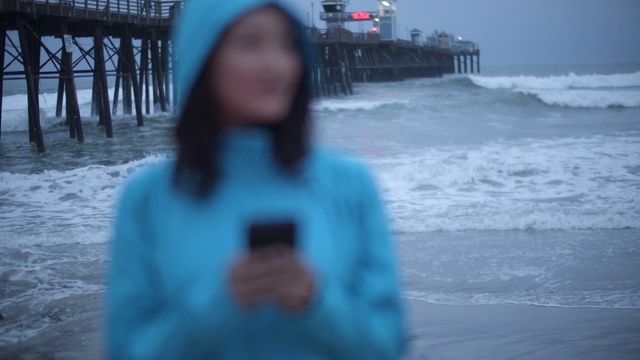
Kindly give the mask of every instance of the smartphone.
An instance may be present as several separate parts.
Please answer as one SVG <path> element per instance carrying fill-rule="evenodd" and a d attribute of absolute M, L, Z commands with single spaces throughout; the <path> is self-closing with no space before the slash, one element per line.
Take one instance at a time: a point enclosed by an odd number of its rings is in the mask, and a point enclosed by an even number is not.
<path fill-rule="evenodd" d="M 252 224 L 249 229 L 248 240 L 249 249 L 254 250 L 277 244 L 281 244 L 293 249 L 296 247 L 296 236 L 297 228 L 295 222 L 286 221 L 284 222 L 264 222 Z"/>

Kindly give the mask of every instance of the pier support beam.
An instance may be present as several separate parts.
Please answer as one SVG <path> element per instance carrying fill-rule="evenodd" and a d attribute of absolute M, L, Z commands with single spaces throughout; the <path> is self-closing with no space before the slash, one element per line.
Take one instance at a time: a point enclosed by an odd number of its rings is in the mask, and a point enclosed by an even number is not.
<path fill-rule="evenodd" d="M 62 115 L 62 111 L 64 96 L 64 79 L 61 72 L 58 82 L 57 96 L 56 107 L 56 111 L 55 116 L 59 119 Z"/>
<path fill-rule="evenodd" d="M 115 116 L 117 115 L 119 104 L 119 93 L 121 85 L 122 79 L 122 55 L 121 51 L 118 51 L 118 59 L 116 67 L 116 73 L 114 91 L 112 111 L 112 115 Z"/>
<path fill-rule="evenodd" d="M 135 74 L 130 72 L 130 68 L 128 64 L 128 54 L 124 44 L 124 40 L 121 38 L 120 47 L 120 55 L 127 59 L 126 62 L 121 69 L 123 75 L 121 79 L 122 86 L 123 106 L 123 114 L 131 115 L 133 111 L 132 100 L 131 83 L 131 77 Z"/>
<path fill-rule="evenodd" d="M 30 56 L 32 60 L 31 68 L 33 73 L 34 79 L 35 93 L 37 97 L 39 107 L 39 93 L 40 85 L 41 55 L 42 51 L 41 42 L 39 36 L 31 26 L 31 25 L 27 23 L 27 29 L 30 34 L 29 37 L 29 44 L 31 47 Z M 37 110 L 40 116 L 40 110 L 38 106 Z"/>
<path fill-rule="evenodd" d="M 103 32 L 102 27 L 99 26 L 95 28 L 94 39 L 95 69 L 98 88 L 98 103 L 100 122 L 104 124 L 107 138 L 113 138 L 113 131 L 111 115 L 109 108 L 108 84 L 107 81 L 105 60 L 104 53 Z"/>
<path fill-rule="evenodd" d="M 153 79 L 154 85 L 154 107 L 160 107 L 161 112 L 166 112 L 166 105 L 165 90 L 163 82 L 164 82 L 161 54 L 160 53 L 160 49 L 158 45 L 158 38 L 155 31 L 152 29 L 151 36 L 151 50 L 152 72 Z"/>
<path fill-rule="evenodd" d="M 171 103 L 170 78 L 169 71 L 169 42 L 167 38 L 167 35 L 163 35 L 161 42 L 161 60 L 162 65 L 164 89 L 165 101 L 165 110 L 163 111 L 168 111 Z"/>
<path fill-rule="evenodd" d="M 4 71 L 5 54 L 5 50 L 6 40 L 5 42 L 6 34 L 6 28 L 0 23 L 0 138 L 1 140 L 2 128 L 2 116 L 3 98 L 2 93 L 3 95 Z"/>
<path fill-rule="evenodd" d="M 17 19 L 18 30 L 24 70 L 26 77 L 28 100 L 29 123 L 30 141 L 35 141 L 37 145 L 37 149 L 39 153 L 45 153 L 45 148 L 40 121 L 38 91 L 36 84 L 32 67 L 35 62 L 31 55 L 33 48 L 33 44 L 27 31 L 28 24 L 22 17 L 18 16 Z M 38 62 L 39 65 L 39 57 Z"/>
<path fill-rule="evenodd" d="M 470 55 L 470 71 L 473 75 L 474 71 L 474 55 L 472 55 L 474 54 Z"/>
<path fill-rule="evenodd" d="M 173 99 L 173 107 L 174 113 L 178 113 L 178 108 L 179 96 L 177 83 L 176 78 L 176 71 L 175 73 L 176 65 L 176 57 L 175 55 L 171 57 L 171 62 L 173 71 L 172 72 L 172 83 L 174 86 L 172 87 Z M 173 48 L 173 51 L 175 51 L 175 48 Z M 173 47 L 173 42 L 171 44 Z"/>
<path fill-rule="evenodd" d="M 100 82 L 98 72 L 94 66 L 94 73 L 92 79 L 92 87 L 91 110 L 91 116 L 99 116 L 98 102 L 99 96 L 99 84 Z M 104 126 L 103 119 L 101 116 L 98 123 L 99 126 Z M 95 59 L 94 62 L 95 64 Z"/>
<path fill-rule="evenodd" d="M 463 55 L 462 58 L 463 56 L 464 69 L 464 73 L 467 74 L 468 72 L 468 64 L 467 55 Z"/>
<path fill-rule="evenodd" d="M 84 137 L 81 120 L 74 77 L 72 56 L 73 52 L 71 36 L 68 31 L 66 22 L 61 24 L 62 46 L 62 63 L 61 72 L 64 76 L 64 87 L 66 90 L 66 105 L 67 121 L 69 126 L 71 138 L 77 138 L 77 142 L 84 143 Z"/>
<path fill-rule="evenodd" d="M 140 91 L 137 76 L 136 77 L 137 72 L 133 47 L 132 38 L 128 27 L 125 26 L 124 35 L 121 39 L 121 49 L 124 53 L 123 60 L 124 58 L 124 63 L 128 70 L 130 82 L 133 89 L 133 93 L 135 105 L 136 117 L 138 126 L 144 126 L 144 121 L 142 111 L 142 107 Z"/>
<path fill-rule="evenodd" d="M 141 95 L 142 93 L 142 88 L 144 88 L 145 108 L 145 113 L 150 116 L 151 110 L 150 102 L 151 102 L 149 85 L 149 41 L 148 37 L 144 37 L 141 42 L 140 69 L 140 77 L 139 81 L 141 89 Z"/>
<path fill-rule="evenodd" d="M 29 57 L 31 60 L 31 68 L 35 93 L 35 98 L 37 102 L 36 112 L 38 113 L 38 121 L 40 121 L 39 100 L 39 93 L 40 83 L 39 79 L 40 65 L 40 57 L 41 53 L 39 43 L 36 34 L 27 22 L 25 22 L 28 35 L 27 36 L 27 44 L 30 48 L 29 53 Z M 37 142 L 36 127 L 34 122 L 36 118 L 30 117 L 29 121 L 31 122 L 30 129 L 30 142 Z"/>
<path fill-rule="evenodd" d="M 335 50 L 337 54 L 336 61 L 337 59 L 336 68 L 336 72 L 338 76 L 338 80 L 340 84 L 340 90 L 343 95 L 347 95 L 347 88 L 345 74 L 346 76 L 346 69 L 344 54 L 343 50 L 340 45 L 336 45 Z"/>

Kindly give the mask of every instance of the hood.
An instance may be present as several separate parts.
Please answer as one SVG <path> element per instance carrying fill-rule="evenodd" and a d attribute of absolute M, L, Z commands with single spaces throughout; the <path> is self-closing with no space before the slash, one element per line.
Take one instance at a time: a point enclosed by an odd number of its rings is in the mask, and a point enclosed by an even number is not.
<path fill-rule="evenodd" d="M 275 5 L 281 9 L 294 20 L 294 27 L 299 39 L 304 63 L 304 75 L 308 87 L 310 83 L 312 58 L 311 45 L 306 35 L 304 26 L 296 17 L 291 7 L 281 0 L 187 0 L 177 20 L 172 36 L 174 47 L 174 61 L 175 83 L 179 96 L 179 112 L 181 112 L 198 75 L 202 72 L 206 61 L 213 50 L 219 42 L 224 31 L 241 16 L 255 9 L 268 5 Z"/>

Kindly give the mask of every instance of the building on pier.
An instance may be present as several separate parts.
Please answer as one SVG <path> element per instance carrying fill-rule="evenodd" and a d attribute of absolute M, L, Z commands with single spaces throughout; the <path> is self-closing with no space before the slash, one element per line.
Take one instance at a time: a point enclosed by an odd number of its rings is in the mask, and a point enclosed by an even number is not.
<path fill-rule="evenodd" d="M 476 43 L 471 41 L 465 40 L 460 36 L 455 36 L 452 34 L 435 30 L 432 35 L 427 38 L 427 45 L 436 46 L 440 48 L 450 50 L 458 73 L 469 73 L 480 72 L 480 52 L 479 45 Z"/>
<path fill-rule="evenodd" d="M 350 20 L 351 14 L 346 11 L 347 7 L 349 3 L 349 0 L 326 0 L 321 2 L 324 12 L 320 12 L 320 19 L 326 22 L 326 28 L 329 30 L 338 30 L 345 29 L 345 23 Z"/>
<path fill-rule="evenodd" d="M 385 1 L 378 1 L 379 14 L 378 16 L 379 26 L 380 40 L 389 40 L 393 41 L 398 39 L 397 12 L 397 5 L 395 0 L 389 0 Z"/>
<path fill-rule="evenodd" d="M 348 12 L 347 8 L 349 4 L 349 0 L 323 0 L 322 4 L 324 12 L 320 13 L 320 19 L 326 22 L 326 29 L 330 31 L 337 31 L 346 29 L 346 22 L 363 21 L 372 22 L 372 32 L 380 34 L 380 40 L 394 41 L 398 39 L 397 26 L 397 6 L 395 0 L 382 0 L 378 1 L 378 11 L 364 11 Z"/>

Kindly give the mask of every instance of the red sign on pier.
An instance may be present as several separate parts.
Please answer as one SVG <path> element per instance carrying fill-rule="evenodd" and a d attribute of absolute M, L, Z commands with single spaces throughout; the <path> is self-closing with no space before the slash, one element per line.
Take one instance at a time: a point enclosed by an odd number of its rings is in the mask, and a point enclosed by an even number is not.
<path fill-rule="evenodd" d="M 352 19 L 355 20 L 368 20 L 372 17 L 371 16 L 368 12 L 354 12 L 352 15 Z"/>

